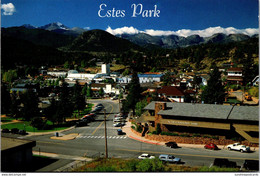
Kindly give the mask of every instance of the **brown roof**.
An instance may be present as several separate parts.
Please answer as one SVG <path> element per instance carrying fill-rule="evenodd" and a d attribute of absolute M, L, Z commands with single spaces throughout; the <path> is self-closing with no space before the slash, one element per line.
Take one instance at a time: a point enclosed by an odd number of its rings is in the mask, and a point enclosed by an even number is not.
<path fill-rule="evenodd" d="M 185 90 L 185 93 L 190 94 L 194 94 L 196 92 L 192 90 Z"/>
<path fill-rule="evenodd" d="M 160 74 L 162 73 L 154 72 L 146 72 L 143 74 Z"/>
<path fill-rule="evenodd" d="M 160 88 L 158 91 L 159 94 L 163 94 L 171 96 L 181 96 L 185 95 L 181 89 L 173 86 L 163 86 L 161 90 Z"/>
<path fill-rule="evenodd" d="M 237 71 L 242 72 L 242 68 L 236 68 L 238 67 L 234 68 L 230 68 L 227 70 L 228 72 L 231 71 Z"/>
<path fill-rule="evenodd" d="M 243 77 L 239 76 L 229 76 L 228 75 L 227 80 L 232 80 L 243 81 Z"/>
<path fill-rule="evenodd" d="M 92 82 L 91 87 L 106 87 L 106 84 L 93 83 Z"/>

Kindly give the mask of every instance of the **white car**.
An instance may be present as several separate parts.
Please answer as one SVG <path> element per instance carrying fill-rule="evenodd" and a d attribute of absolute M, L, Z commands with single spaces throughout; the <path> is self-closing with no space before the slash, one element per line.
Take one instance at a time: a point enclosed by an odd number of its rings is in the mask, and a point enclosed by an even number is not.
<path fill-rule="evenodd" d="M 236 150 L 242 152 L 240 153 L 245 152 L 249 152 L 250 151 L 250 147 L 248 146 L 242 145 L 239 143 L 233 143 L 235 144 L 231 144 L 227 146 L 228 150 Z"/>
<path fill-rule="evenodd" d="M 119 120 L 123 119 L 123 117 L 115 117 L 114 120 Z"/>
<path fill-rule="evenodd" d="M 115 127 L 119 127 L 123 125 L 120 123 L 116 123 L 112 125 Z"/>
<path fill-rule="evenodd" d="M 148 154 L 143 154 L 139 156 L 138 155 L 138 159 L 154 159 L 155 157 L 156 156 L 152 156 Z"/>

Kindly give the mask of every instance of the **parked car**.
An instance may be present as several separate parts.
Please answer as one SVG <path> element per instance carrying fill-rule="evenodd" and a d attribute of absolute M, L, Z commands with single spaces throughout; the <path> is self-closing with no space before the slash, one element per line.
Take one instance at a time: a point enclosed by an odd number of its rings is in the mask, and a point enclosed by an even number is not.
<path fill-rule="evenodd" d="M 121 127 L 123 125 L 120 123 L 114 123 L 113 126 L 116 127 Z"/>
<path fill-rule="evenodd" d="M 23 135 L 27 135 L 28 133 L 24 130 L 20 130 L 19 129 L 18 134 Z"/>
<path fill-rule="evenodd" d="M 114 120 L 122 120 L 123 122 L 123 117 L 115 117 Z"/>
<path fill-rule="evenodd" d="M 93 113 L 89 113 L 91 114 L 84 115 L 81 119 L 81 120 L 85 120 L 88 119 L 90 121 L 94 121 L 95 119 L 93 118 L 97 115 Z"/>
<path fill-rule="evenodd" d="M 3 128 L 5 129 L 2 129 L 2 133 L 9 133 L 11 131 L 7 128 Z"/>
<path fill-rule="evenodd" d="M 83 121 L 76 122 L 76 127 L 86 126 L 88 123 L 86 120 L 81 120 Z"/>
<path fill-rule="evenodd" d="M 208 143 L 210 144 L 206 144 L 204 147 L 205 149 L 218 150 L 220 148 L 216 147 L 218 146 L 213 143 Z"/>
<path fill-rule="evenodd" d="M 237 166 L 236 162 L 230 161 L 228 159 L 222 158 L 215 158 L 213 163 L 212 163 L 210 167 L 214 166 L 221 167 L 232 168 L 236 168 Z"/>
<path fill-rule="evenodd" d="M 112 97 L 111 96 L 111 100 L 117 100 L 119 98 L 116 96 Z"/>
<path fill-rule="evenodd" d="M 139 156 L 138 155 L 138 159 L 154 159 L 155 157 L 156 156 L 152 156 L 148 154 L 143 154 Z"/>
<path fill-rule="evenodd" d="M 118 129 L 117 132 L 118 135 L 123 135 L 124 134 L 122 130 L 120 129 Z"/>
<path fill-rule="evenodd" d="M 100 111 L 104 108 L 100 106 L 97 107 L 93 110 Z"/>
<path fill-rule="evenodd" d="M 174 157 L 173 155 L 163 154 L 159 156 L 159 158 L 161 161 L 173 163 L 180 163 L 181 161 L 181 159 L 179 158 Z"/>
<path fill-rule="evenodd" d="M 244 168 L 247 170 L 254 170 L 258 171 L 259 169 L 259 160 L 245 160 L 241 168 L 241 171 L 243 167 Z"/>
<path fill-rule="evenodd" d="M 248 146 L 242 145 L 239 143 L 233 143 L 235 144 L 231 144 L 227 146 L 228 150 L 234 150 L 242 152 L 241 153 L 245 152 L 249 152 L 250 151 L 250 147 Z"/>
<path fill-rule="evenodd" d="M 18 134 L 19 130 L 18 128 L 12 128 L 11 131 L 11 133 L 16 134 Z"/>
<path fill-rule="evenodd" d="M 103 108 L 104 107 L 103 104 L 100 103 L 95 106 L 97 107 L 102 107 Z"/>
<path fill-rule="evenodd" d="M 172 148 L 178 148 L 178 146 L 176 142 L 170 141 L 172 142 L 169 142 L 165 143 L 166 146 Z"/>

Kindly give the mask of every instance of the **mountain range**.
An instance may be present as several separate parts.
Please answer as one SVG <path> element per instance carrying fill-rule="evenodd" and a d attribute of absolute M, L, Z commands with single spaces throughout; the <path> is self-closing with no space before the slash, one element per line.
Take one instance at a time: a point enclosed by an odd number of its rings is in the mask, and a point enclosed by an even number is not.
<path fill-rule="evenodd" d="M 165 48 L 169 49 L 180 48 L 196 45 L 212 43 L 222 43 L 237 42 L 246 40 L 252 38 L 258 38 L 258 34 L 251 36 L 243 34 L 232 34 L 228 35 L 221 33 L 217 33 L 209 37 L 202 37 L 198 35 L 193 35 L 186 37 L 175 35 L 152 36 L 145 33 L 140 33 L 131 35 L 129 34 L 123 34 L 115 36 L 105 31 L 101 30 L 87 30 L 82 28 L 76 27 L 70 28 L 63 24 L 59 22 L 54 22 L 56 23 L 51 23 L 38 27 L 33 26 L 29 24 L 25 24 L 19 27 L 2 28 L 2 36 L 14 37 L 20 39 L 25 40 L 38 44 L 57 48 L 62 47 L 66 49 L 73 50 L 88 51 L 92 50 L 97 51 L 124 51 L 130 48 L 136 48 L 136 45 L 146 48 Z M 126 40 L 131 41 L 126 43 Z"/>
<path fill-rule="evenodd" d="M 177 36 L 178 35 L 152 36 L 144 33 L 140 33 L 138 34 L 130 35 L 126 34 L 118 35 L 118 37 L 121 37 L 141 46 L 155 45 L 158 46 L 171 49 L 172 48 L 185 47 L 202 44 L 213 43 L 222 43 L 237 42 L 245 40 L 252 38 L 257 38 L 258 36 L 259 35 L 254 35 L 251 37 L 247 35 L 243 34 L 232 34 L 228 35 L 221 33 L 217 33 L 209 37 L 202 37 L 198 35 L 192 35 L 187 37 Z"/>
<path fill-rule="evenodd" d="M 86 31 L 88 30 L 82 28 L 76 27 L 70 28 L 59 22 L 52 22 L 54 23 L 50 23 L 43 26 L 37 27 L 33 26 L 29 24 L 25 24 L 20 27 L 24 27 L 28 29 L 42 29 L 50 31 L 61 34 L 77 36 L 81 34 Z"/>

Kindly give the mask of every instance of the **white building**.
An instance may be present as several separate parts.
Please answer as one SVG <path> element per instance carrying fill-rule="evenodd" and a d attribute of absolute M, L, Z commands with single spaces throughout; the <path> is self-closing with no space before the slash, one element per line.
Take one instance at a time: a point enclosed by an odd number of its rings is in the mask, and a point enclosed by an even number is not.
<path fill-rule="evenodd" d="M 110 64 L 102 64 L 101 69 L 101 73 L 105 73 L 106 74 L 110 73 Z"/>
<path fill-rule="evenodd" d="M 81 79 L 88 80 L 92 80 L 96 75 L 97 74 L 82 73 L 77 73 L 79 72 L 75 70 L 72 70 L 68 71 L 68 74 L 67 79 L 72 80 L 77 79 L 81 80 L 79 79 L 83 80 Z"/>
<path fill-rule="evenodd" d="M 142 83 L 146 83 L 161 82 L 162 80 L 163 74 L 138 74 L 139 79 L 139 83 L 142 84 Z M 124 77 L 118 78 L 118 82 L 121 83 L 129 83 L 131 81 L 132 77 L 131 76 L 128 76 Z"/>
<path fill-rule="evenodd" d="M 59 77 L 64 77 L 68 74 L 67 73 L 66 71 L 47 71 L 47 75 L 49 75 Z"/>

